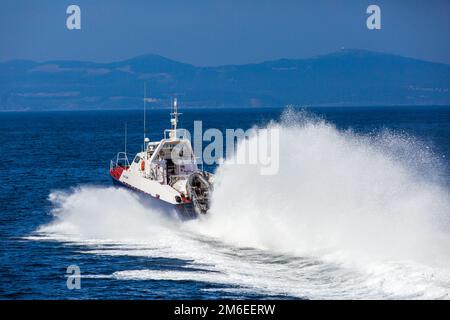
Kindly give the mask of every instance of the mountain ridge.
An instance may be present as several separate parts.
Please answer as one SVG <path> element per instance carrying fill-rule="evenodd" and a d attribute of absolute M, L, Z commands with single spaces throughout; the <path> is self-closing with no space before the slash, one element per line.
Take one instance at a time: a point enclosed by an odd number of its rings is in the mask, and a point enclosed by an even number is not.
<path fill-rule="evenodd" d="M 26 60 L 13 60 L 0 63 L 0 110 L 52 110 L 136 108 L 142 105 L 143 83 L 147 83 L 152 100 L 150 105 L 167 106 L 171 96 L 178 95 L 184 106 L 282 106 L 287 104 L 306 105 L 422 105 L 429 104 L 450 105 L 450 65 L 436 62 L 431 62 L 390 54 L 354 49 L 344 49 L 332 53 L 299 59 L 289 59 L 285 58 L 249 64 L 199 67 L 153 54 L 146 54 L 119 61 L 104 63 L 70 60 L 52 60 L 41 62 Z"/>
<path fill-rule="evenodd" d="M 240 66 L 260 64 L 285 60 L 309 60 L 337 56 L 345 54 L 358 54 L 381 55 L 395 57 L 429 63 L 450 66 L 450 64 L 439 62 L 426 60 L 390 53 L 353 48 L 345 48 L 327 53 L 314 55 L 306 58 L 281 58 L 265 60 L 258 62 L 235 64 L 226 64 L 214 66 L 198 66 L 186 62 L 178 61 L 174 59 L 165 57 L 159 54 L 151 53 L 142 54 L 122 60 L 117 60 L 106 62 L 95 62 L 87 60 L 57 59 L 53 59 L 41 61 L 38 61 L 30 59 L 13 59 L 0 61 L 0 64 L 7 64 L 13 62 L 24 62 L 38 64 L 45 64 L 59 62 L 57 63 L 66 62 L 70 62 L 87 63 L 99 65 L 110 65 L 143 58 L 159 58 L 181 64 L 193 66 L 199 68 L 218 68 L 232 66 Z"/>

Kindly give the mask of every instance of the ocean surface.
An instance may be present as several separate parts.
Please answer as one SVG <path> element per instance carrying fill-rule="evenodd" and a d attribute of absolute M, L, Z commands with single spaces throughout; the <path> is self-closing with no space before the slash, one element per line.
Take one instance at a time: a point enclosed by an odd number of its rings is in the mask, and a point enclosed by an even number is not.
<path fill-rule="evenodd" d="M 226 164 L 206 167 L 217 174 L 218 184 L 214 192 L 211 214 L 195 221 L 181 222 L 154 208 L 144 205 L 134 193 L 113 187 L 108 173 L 110 160 L 124 148 L 124 122 L 128 128 L 128 150 L 131 157 L 140 150 L 143 138 L 143 111 L 107 111 L 0 113 L 1 178 L 0 191 L 0 299 L 264 299 L 450 299 L 450 107 L 419 107 L 311 108 L 306 109 L 284 108 L 182 109 L 181 126 L 192 131 L 193 120 L 203 120 L 203 128 L 230 129 L 273 126 L 280 128 L 279 173 L 263 177 L 256 168 Z M 158 140 L 169 125 L 169 110 L 147 110 L 147 127 L 151 140 Z M 69 290 L 67 286 L 67 267 L 77 265 L 81 272 L 81 288 Z"/>

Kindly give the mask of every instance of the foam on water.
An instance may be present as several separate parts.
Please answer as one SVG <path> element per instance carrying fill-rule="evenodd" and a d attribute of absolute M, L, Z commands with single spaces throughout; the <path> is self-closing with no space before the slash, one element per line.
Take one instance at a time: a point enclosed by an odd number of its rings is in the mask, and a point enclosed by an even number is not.
<path fill-rule="evenodd" d="M 228 161 L 218 169 L 210 214 L 198 220 L 184 223 L 166 217 L 161 212 L 141 205 L 137 196 L 119 188 L 82 187 L 66 193 L 56 192 L 49 195 L 54 207 L 55 221 L 38 229 L 38 234 L 47 238 L 85 243 L 88 254 L 129 255 L 186 259 L 193 268 L 172 271 L 154 270 L 123 270 L 107 276 L 119 279 L 154 279 L 203 281 L 217 283 L 217 291 L 221 284 L 236 286 L 236 290 L 251 290 L 256 292 L 313 298 L 450 298 L 450 249 L 449 226 L 450 200 L 448 190 L 442 182 L 439 162 L 424 145 L 410 137 L 389 133 L 365 136 L 338 130 L 332 125 L 323 121 L 288 111 L 280 122 L 271 124 L 280 129 L 280 167 L 278 175 L 262 176 L 257 166 L 232 165 Z"/>

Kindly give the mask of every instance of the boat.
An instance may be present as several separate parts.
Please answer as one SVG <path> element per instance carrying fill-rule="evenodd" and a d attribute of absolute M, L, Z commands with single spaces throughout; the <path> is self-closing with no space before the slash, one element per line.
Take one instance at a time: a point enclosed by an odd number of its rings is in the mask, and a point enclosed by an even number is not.
<path fill-rule="evenodd" d="M 141 152 L 137 153 L 130 163 L 126 150 L 126 141 L 124 152 L 118 152 L 115 158 L 110 163 L 110 175 L 114 185 L 127 188 L 137 192 L 142 196 L 143 200 L 170 212 L 174 212 L 183 220 L 196 218 L 207 213 L 210 207 L 210 199 L 213 188 L 214 175 L 202 169 L 198 164 L 190 140 L 186 138 L 186 130 L 177 128 L 179 115 L 176 97 L 172 103 L 172 109 L 170 123 L 172 128 L 164 130 L 163 137 L 160 141 L 152 141 L 147 137 L 144 130 L 144 144 Z M 144 117 L 144 129 L 145 127 L 145 115 Z"/>

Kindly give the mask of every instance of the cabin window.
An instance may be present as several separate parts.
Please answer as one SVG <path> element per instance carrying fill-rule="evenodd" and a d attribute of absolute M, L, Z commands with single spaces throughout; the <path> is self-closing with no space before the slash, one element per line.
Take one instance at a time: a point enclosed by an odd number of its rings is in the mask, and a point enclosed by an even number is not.
<path fill-rule="evenodd" d="M 136 156 L 134 160 L 135 163 L 139 163 L 141 159 L 139 156 Z"/>

